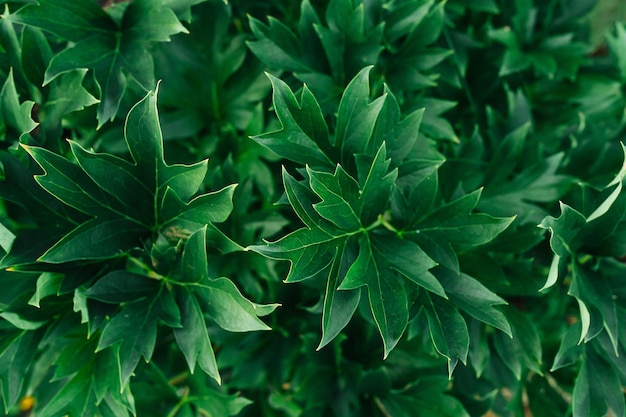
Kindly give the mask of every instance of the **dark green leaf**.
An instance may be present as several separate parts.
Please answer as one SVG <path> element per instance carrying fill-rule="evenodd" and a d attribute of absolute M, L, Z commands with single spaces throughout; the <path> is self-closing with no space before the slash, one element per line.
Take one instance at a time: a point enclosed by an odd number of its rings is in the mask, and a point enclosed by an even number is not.
<path fill-rule="evenodd" d="M 194 373 L 196 362 L 200 368 L 220 384 L 221 380 L 212 346 L 209 337 L 202 309 L 196 297 L 188 289 L 181 289 L 178 294 L 178 302 L 181 308 L 182 327 L 174 329 L 174 335 L 178 344 L 186 359 L 191 373 Z"/>

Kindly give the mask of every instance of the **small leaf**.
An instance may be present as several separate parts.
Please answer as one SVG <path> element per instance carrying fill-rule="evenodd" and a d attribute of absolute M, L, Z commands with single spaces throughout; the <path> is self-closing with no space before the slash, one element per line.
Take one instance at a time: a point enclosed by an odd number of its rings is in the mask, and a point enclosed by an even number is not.
<path fill-rule="evenodd" d="M 550 216 L 545 218 L 538 227 L 550 230 L 551 234 L 550 242 L 553 252 L 563 258 L 568 256 L 576 251 L 581 244 L 578 238 L 580 232 L 586 223 L 585 217 L 576 210 L 561 202 L 560 204 L 561 210 L 561 216 L 555 218 Z"/>
<path fill-rule="evenodd" d="M 145 297 L 154 293 L 159 287 L 159 283 L 154 279 L 141 275 L 132 273 L 122 270 L 118 270 L 109 273 L 97 280 L 95 284 L 88 288 L 84 293 L 87 297 L 107 303 L 117 304 L 135 300 Z"/>
<path fill-rule="evenodd" d="M 303 88 L 300 103 L 296 98 L 291 89 L 283 81 L 268 74 L 273 88 L 273 103 L 276 114 L 281 124 L 281 129 L 253 137 L 257 142 L 283 157 L 302 164 L 308 164 L 316 168 L 321 167 L 328 167 L 333 165 L 332 161 L 324 150 L 328 150 L 330 144 L 328 128 L 324 119 L 317 101 L 305 84 Z"/>
<path fill-rule="evenodd" d="M 188 289 L 182 289 L 178 294 L 179 304 L 181 308 L 182 326 L 181 328 L 174 329 L 174 335 L 179 346 L 185 357 L 191 373 L 193 373 L 197 362 L 199 367 L 217 382 L 221 384 L 221 379 L 218 370 L 214 352 L 212 347 L 204 318 L 203 312 L 197 299 Z"/>
<path fill-rule="evenodd" d="M 480 198 L 481 190 L 477 190 L 441 207 L 438 208 L 417 224 L 417 233 L 427 235 L 439 241 L 466 246 L 476 246 L 486 244 L 492 240 L 512 223 L 515 218 L 497 218 L 483 213 L 473 214 L 471 212 Z"/>
<path fill-rule="evenodd" d="M 489 290 L 476 280 L 468 275 L 462 273 L 459 275 L 446 268 L 438 267 L 433 270 L 433 274 L 438 278 L 446 292 L 451 302 L 477 319 L 485 323 L 500 329 L 510 337 L 512 337 L 512 331 L 511 326 L 505 315 L 493 306 L 500 305 L 506 305 L 507 302 Z"/>
<path fill-rule="evenodd" d="M 380 260 L 375 257 L 372 241 L 366 236 L 362 236 L 359 240 L 359 253 L 357 258 L 347 271 L 346 276 L 339 288 L 348 290 L 366 286 L 368 291 L 368 296 L 371 309 L 376 325 L 382 337 L 384 346 L 384 357 L 385 359 L 398 342 L 408 324 L 408 302 L 406 293 L 401 281 L 393 274 L 388 273 L 380 264 Z"/>
<path fill-rule="evenodd" d="M 360 229 L 362 225 L 358 214 L 359 210 L 355 207 L 351 203 L 358 199 L 359 191 L 359 187 L 355 180 L 338 164 L 333 174 L 307 169 L 309 176 L 311 189 L 323 200 L 313 205 L 317 213 L 322 217 L 332 222 L 341 229 L 352 231 Z"/>
<path fill-rule="evenodd" d="M 620 379 L 613 368 L 602 358 L 591 352 L 587 349 L 587 353 L 577 377 L 572 397 L 573 417 L 604 417 L 609 413 L 617 416 L 624 415 L 625 411 L 624 396 L 621 387 Z"/>
<path fill-rule="evenodd" d="M 342 162 L 349 161 L 353 155 L 364 152 L 367 148 L 376 123 L 387 96 L 380 97 L 370 103 L 369 73 L 372 67 L 368 66 L 361 70 L 350 82 L 343 93 L 339 106 L 337 116 L 337 123 L 333 145 L 341 149 Z"/>
<path fill-rule="evenodd" d="M 57 295 L 63 280 L 63 275 L 47 272 L 43 272 L 37 280 L 37 288 L 35 292 L 31 298 L 27 303 L 36 307 L 40 307 L 40 302 L 42 299 L 51 295 Z"/>
<path fill-rule="evenodd" d="M 467 325 L 463 317 L 451 303 L 442 300 L 437 297 L 432 297 L 430 294 L 424 293 L 422 305 L 425 310 L 433 343 L 438 352 L 448 359 L 448 374 L 450 379 L 459 360 L 466 365 L 470 342 Z"/>
<path fill-rule="evenodd" d="M 119 354 L 120 384 L 123 388 L 128 382 L 131 375 L 135 370 L 142 355 L 146 361 L 150 361 L 155 348 L 157 332 L 157 324 L 159 319 L 172 327 L 181 327 L 181 316 L 170 292 L 161 288 L 160 292 L 124 304 L 120 311 L 107 322 L 103 330 L 98 343 L 97 352 L 119 343 Z M 171 310 L 171 304 L 175 310 L 176 316 L 172 317 Z"/>
<path fill-rule="evenodd" d="M 152 56 L 146 51 L 151 42 L 167 42 L 173 34 L 187 31 L 178 20 L 170 8 L 162 7 L 160 3 L 143 0 L 133 1 L 125 10 L 119 26 L 101 7 L 89 0 L 78 0 L 72 4 L 59 0 L 43 0 L 37 3 L 29 5 L 10 17 L 11 21 L 35 27 L 52 33 L 74 43 L 53 57 L 46 71 L 44 84 L 48 84 L 57 77 L 70 71 L 82 69 L 91 69 L 101 90 L 100 104 L 97 113 L 100 126 L 117 115 L 121 99 L 126 88 L 127 76 L 132 76 L 146 91 L 154 87 L 154 65 Z"/>
<path fill-rule="evenodd" d="M 15 135 L 12 139 L 16 141 L 23 135 L 33 130 L 38 125 L 31 118 L 32 109 L 35 103 L 32 101 L 27 101 L 20 103 L 15 84 L 13 74 L 13 70 L 11 69 L 7 78 L 0 90 L 0 121 L 3 121 L 5 125 L 13 129 Z M 8 138 L 0 138 L 6 140 Z"/>
<path fill-rule="evenodd" d="M 257 306 L 245 298 L 239 291 L 232 281 L 226 278 L 218 278 L 214 280 L 209 280 L 197 287 L 197 295 L 202 302 L 203 310 L 221 327 L 226 330 L 233 332 L 244 332 L 262 330 L 270 330 L 270 328 L 258 318 Z"/>

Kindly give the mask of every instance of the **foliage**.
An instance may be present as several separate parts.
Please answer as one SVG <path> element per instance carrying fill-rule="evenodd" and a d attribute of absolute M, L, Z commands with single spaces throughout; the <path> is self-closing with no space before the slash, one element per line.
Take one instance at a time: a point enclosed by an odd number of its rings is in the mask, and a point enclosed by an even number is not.
<path fill-rule="evenodd" d="M 552 416 L 597 417 L 626 415 L 626 331 L 626 194 L 626 147 L 619 142 L 626 128 L 626 24 L 618 22 L 603 34 L 588 31 L 594 0 L 331 0 L 322 2 L 185 0 L 18 0 L 1 3 L 0 34 L 0 391 L 3 412 L 11 416 L 381 416 Z"/>

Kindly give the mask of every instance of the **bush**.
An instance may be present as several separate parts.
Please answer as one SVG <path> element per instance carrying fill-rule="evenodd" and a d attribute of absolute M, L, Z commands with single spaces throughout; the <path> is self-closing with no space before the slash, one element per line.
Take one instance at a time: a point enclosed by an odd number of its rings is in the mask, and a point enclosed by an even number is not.
<path fill-rule="evenodd" d="M 594 0 L 365 0 L 293 1 L 143 0 L 20 0 L 4 2 L 0 30 L 0 311 L 0 393 L 6 413 L 13 416 L 381 416 L 624 416 L 626 377 L 626 194 L 622 192 L 626 151 L 619 141 L 626 127 L 626 25 L 588 24 Z M 598 35 L 589 26 L 608 32 L 598 46 Z"/>

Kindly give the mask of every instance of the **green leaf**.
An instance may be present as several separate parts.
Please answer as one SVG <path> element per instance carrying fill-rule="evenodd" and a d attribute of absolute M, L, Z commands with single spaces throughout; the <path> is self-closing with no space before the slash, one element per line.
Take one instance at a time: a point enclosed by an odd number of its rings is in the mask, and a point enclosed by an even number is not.
<path fill-rule="evenodd" d="M 44 84 L 48 83 L 63 73 L 80 69 L 92 69 L 101 91 L 100 104 L 98 108 L 99 127 L 117 115 L 121 99 L 125 91 L 128 75 L 132 76 L 146 91 L 155 87 L 153 58 L 145 49 L 153 42 L 169 41 L 171 35 L 186 31 L 170 8 L 164 7 L 158 2 L 143 0 L 134 1 L 125 10 L 119 25 L 101 8 L 91 1 L 87 0 L 76 1 L 71 4 L 60 0 L 43 0 L 35 4 L 29 5 L 10 17 L 11 21 L 39 28 L 74 43 L 53 57 L 46 72 Z"/>
<path fill-rule="evenodd" d="M 40 257 L 41 262 L 60 263 L 77 260 L 116 258 L 134 247 L 139 247 L 142 239 L 152 231 L 161 227 L 170 234 L 172 227 L 187 231 L 185 237 L 207 224 L 226 220 L 232 209 L 232 197 L 234 186 L 228 186 L 217 192 L 205 194 L 188 201 L 199 190 L 207 171 L 207 160 L 191 165 L 167 165 L 164 159 L 162 138 L 156 106 L 156 93 L 150 93 L 130 110 L 125 126 L 125 138 L 133 163 L 112 155 L 87 151 L 76 142 L 70 142 L 70 147 L 77 164 L 42 148 L 22 145 L 44 170 L 45 174 L 35 177 L 41 186 L 64 203 L 93 217 L 67 234 Z M 214 243 L 225 243 L 227 248 L 239 248 L 211 225 L 209 229 Z"/>
<path fill-rule="evenodd" d="M 597 327 L 592 324 L 600 321 L 599 327 L 606 330 L 611 341 L 615 354 L 618 355 L 618 344 L 619 328 L 617 296 L 613 292 L 611 284 L 603 274 L 593 272 L 575 262 L 573 266 L 573 279 L 568 294 L 576 298 L 581 309 L 581 315 L 582 329 L 579 341 L 586 340 L 596 336 L 588 333 L 590 327 Z M 590 322 L 586 322 L 585 316 L 591 311 L 594 313 L 590 318 Z"/>
<path fill-rule="evenodd" d="M 34 321 L 24 317 L 18 313 L 13 312 L 9 311 L 4 311 L 0 313 L 0 317 L 8 322 L 16 328 L 23 330 L 34 330 L 39 328 L 43 326 L 48 321 Z"/>
<path fill-rule="evenodd" d="M 624 414 L 625 410 L 624 397 L 619 378 L 614 369 L 602 358 L 592 353 L 587 349 L 587 353 L 577 377 L 572 397 L 573 417 L 601 417 L 605 416 L 609 413 L 618 416 Z"/>
<path fill-rule="evenodd" d="M 359 239 L 359 249 L 358 256 L 348 270 L 344 279 L 339 288 L 348 290 L 366 286 L 368 291 L 370 307 L 377 327 L 383 339 L 384 349 L 384 357 L 385 359 L 398 342 L 403 334 L 408 322 L 408 301 L 403 283 L 393 274 L 388 273 L 384 267 L 374 255 L 373 242 L 365 235 Z"/>
<path fill-rule="evenodd" d="M 368 149 L 368 145 L 373 133 L 376 122 L 386 100 L 386 96 L 382 96 L 370 102 L 369 72 L 373 66 L 364 67 L 350 82 L 343 93 L 338 109 L 337 122 L 333 145 L 341 149 L 342 163 L 351 160 L 354 155 L 363 152 Z"/>
<path fill-rule="evenodd" d="M 359 170 L 360 193 L 358 210 L 362 224 L 368 225 L 375 221 L 378 216 L 385 211 L 389 201 L 391 192 L 398 176 L 398 172 L 397 168 L 389 172 L 390 159 L 386 159 L 386 142 L 383 141 L 380 147 L 377 151 L 371 164 L 367 164 L 369 169 L 363 171 Z M 357 168 L 361 167 L 357 158 Z"/>
<path fill-rule="evenodd" d="M 35 292 L 31 298 L 28 302 L 28 304 L 39 308 L 42 299 L 52 295 L 58 295 L 63 279 L 63 275 L 47 272 L 43 272 L 37 280 L 37 288 Z"/>
<path fill-rule="evenodd" d="M 22 395 L 25 387 L 25 380 L 24 375 L 27 375 L 33 363 L 40 337 L 34 331 L 19 331 L 12 337 L 11 343 L 0 352 L 0 386 L 5 412 L 8 412 L 17 402 Z M 7 335 L 5 340 L 10 338 Z"/>
<path fill-rule="evenodd" d="M 159 213 L 159 222 L 163 225 L 160 227 L 170 227 L 180 221 L 195 223 L 200 225 L 204 225 L 210 222 L 220 223 L 225 221 L 233 210 L 232 198 L 236 185 L 231 185 L 225 187 L 218 191 L 210 193 L 203 194 L 186 203 L 179 197 L 173 189 L 168 187 L 163 198 L 161 209 Z"/>
<path fill-rule="evenodd" d="M 361 290 L 338 290 L 341 281 L 345 276 L 347 266 L 351 263 L 348 259 L 349 252 L 346 249 L 345 241 L 334 255 L 331 265 L 327 268 L 328 274 L 326 285 L 323 308 L 322 323 L 322 337 L 317 348 L 318 351 L 339 335 L 343 329 L 347 325 L 357 309 L 361 295 Z"/>
<path fill-rule="evenodd" d="M 289 203 L 303 223 L 310 229 L 317 228 L 321 229 L 331 234 L 334 227 L 328 220 L 321 218 L 314 208 L 314 204 L 320 199 L 310 188 L 299 182 L 287 172 L 283 166 L 282 171 L 283 182 L 286 195 Z"/>
<path fill-rule="evenodd" d="M 43 254 L 37 261 L 52 263 L 62 263 L 70 261 L 96 259 L 107 259 L 117 257 L 132 248 L 140 245 L 141 239 L 146 233 L 145 227 L 127 219 L 102 219 L 97 217 L 83 224 L 64 236 Z"/>
<path fill-rule="evenodd" d="M 607 43 L 610 50 L 616 61 L 622 83 L 626 82 L 626 54 L 621 47 L 626 39 L 626 31 L 625 27 L 623 23 L 616 23 L 615 28 L 615 34 L 607 33 L 606 38 Z"/>
<path fill-rule="evenodd" d="M 35 102 L 28 100 L 20 103 L 16 88 L 12 68 L 0 91 L 0 122 L 3 122 L 5 126 L 10 128 L 9 132 L 15 135 L 11 138 L 1 138 L 6 141 L 15 142 L 25 134 L 32 131 L 37 125 L 31 118 L 31 113 Z"/>
<path fill-rule="evenodd" d="M 390 268 L 398 272 L 403 276 L 418 285 L 443 298 L 447 298 L 445 291 L 435 276 L 429 270 L 438 264 L 426 254 L 419 246 L 408 240 L 393 238 L 383 235 L 373 234 L 372 239 L 375 244 L 375 248 L 378 254 L 384 262 Z"/>
<path fill-rule="evenodd" d="M 181 315 L 171 293 L 161 286 L 159 291 L 148 296 L 124 304 L 120 311 L 107 322 L 98 341 L 97 352 L 119 343 L 119 350 L 118 357 L 120 373 L 120 386 L 126 386 L 142 355 L 146 361 L 150 361 L 155 348 L 157 333 L 157 324 L 160 320 L 172 328 L 181 327 Z"/>
<path fill-rule="evenodd" d="M 47 39 L 42 31 L 33 27 L 23 27 L 21 37 L 21 61 L 24 74 L 31 83 L 36 86 L 42 86 L 43 84 L 45 71 L 53 54 L 52 49 Z"/>
<path fill-rule="evenodd" d="M 426 376 L 418 379 L 416 382 L 401 390 L 393 390 L 380 397 L 377 403 L 382 412 L 395 417 L 407 417 L 415 415 L 415 410 L 420 410 L 420 416 L 429 417 L 470 417 L 468 413 L 465 409 L 460 401 L 454 397 L 445 393 L 449 382 L 446 377 L 436 376 Z"/>
<path fill-rule="evenodd" d="M 253 137 L 257 142 L 283 157 L 302 164 L 309 164 L 315 167 L 328 167 L 333 165 L 331 160 L 324 150 L 328 150 L 330 144 L 328 128 L 324 119 L 317 101 L 305 84 L 302 90 L 301 99 L 298 101 L 291 89 L 281 80 L 267 74 L 272 84 L 273 90 L 273 102 L 274 108 L 281 125 L 281 129 Z"/>
<path fill-rule="evenodd" d="M 203 304 L 204 310 L 219 326 L 226 330 L 233 332 L 244 332 L 262 330 L 270 330 L 270 328 L 257 317 L 260 315 L 266 315 L 265 311 L 255 304 L 246 299 L 239 291 L 233 282 L 224 277 L 206 281 L 196 288 L 197 295 Z"/>
<path fill-rule="evenodd" d="M 204 2 L 208 0 L 162 0 L 163 6 L 170 8 L 183 20 L 190 21 L 191 19 L 191 7 Z"/>
<path fill-rule="evenodd" d="M 182 327 L 174 329 L 174 333 L 177 343 L 184 355 L 191 373 L 193 373 L 195 368 L 196 363 L 206 373 L 219 383 L 221 383 L 221 379 L 218 370 L 214 352 L 211 344 L 204 317 L 203 311 L 195 295 L 187 289 L 181 289 L 178 293 L 178 303 L 181 309 Z"/>
<path fill-rule="evenodd" d="M 451 244 L 467 246 L 478 246 L 488 243 L 511 224 L 514 218 L 498 218 L 482 213 L 473 214 L 472 211 L 477 204 L 481 194 L 482 190 L 477 190 L 438 208 L 418 223 L 416 233 L 425 234 L 441 242 L 447 241 Z"/>
<path fill-rule="evenodd" d="M 500 330 L 512 337 L 512 331 L 511 326 L 505 315 L 493 306 L 500 305 L 506 305 L 507 302 L 482 285 L 480 282 L 465 274 L 457 274 L 453 271 L 443 267 L 438 267 L 433 269 L 433 273 L 438 279 L 452 303 L 475 318 Z"/>
<path fill-rule="evenodd" d="M 122 270 L 118 270 L 109 273 L 102 277 L 93 285 L 87 289 L 84 293 L 87 297 L 107 303 L 117 304 L 135 300 L 145 297 L 154 293 L 159 288 L 159 284 L 155 279 L 142 275 L 132 273 Z"/>
<path fill-rule="evenodd" d="M 542 376 L 541 363 L 542 354 L 541 343 L 539 333 L 537 328 L 531 320 L 524 314 L 514 309 L 506 309 L 506 317 L 512 329 L 513 338 L 505 337 L 504 333 L 495 333 L 494 338 L 495 349 L 505 364 L 513 373 L 517 380 L 521 380 L 523 367 L 524 367 Z"/>
<path fill-rule="evenodd" d="M 464 318 L 452 304 L 437 297 L 433 297 L 429 294 L 423 292 L 422 305 L 425 311 L 429 326 L 431 338 L 435 347 L 439 353 L 448 359 L 448 375 L 450 379 L 459 360 L 466 365 L 470 342 L 468 329 Z"/>
<path fill-rule="evenodd" d="M 373 134 L 367 148 L 361 152 L 370 155 L 386 141 L 388 155 L 392 162 L 392 167 L 398 165 L 408 156 L 418 140 L 420 128 L 424 114 L 425 109 L 418 109 L 403 117 L 400 109 L 398 101 L 386 84 L 384 90 L 385 98 L 383 106 L 377 119 Z"/>
<path fill-rule="evenodd" d="M 83 80 L 88 70 L 80 69 L 62 74 L 50 84 L 50 92 L 46 101 L 39 111 L 41 127 L 45 136 L 46 140 L 56 140 L 62 135 L 62 129 L 63 117 L 68 113 L 82 110 L 87 107 L 100 102 L 83 87 Z"/>
<path fill-rule="evenodd" d="M 269 26 L 256 19 L 249 15 L 250 29 L 257 40 L 247 42 L 248 46 L 253 53 L 262 61 L 271 68 L 278 68 L 294 72 L 310 72 L 310 69 L 302 62 L 301 55 L 302 55 L 298 39 L 292 31 L 282 22 L 272 17 L 268 17 Z"/>
<path fill-rule="evenodd" d="M 313 205 L 316 212 L 322 217 L 331 222 L 338 228 L 349 231 L 360 230 L 363 226 L 359 217 L 359 209 L 353 206 L 353 202 L 359 198 L 360 191 L 357 182 L 338 164 L 333 174 L 317 171 L 307 168 L 311 189 L 320 197 L 322 201 Z"/>
<path fill-rule="evenodd" d="M 458 247 L 465 248 L 483 245 L 489 243 L 512 223 L 515 218 L 500 218 L 481 213 L 471 213 L 477 204 L 482 191 L 479 189 L 435 209 L 415 223 L 409 226 L 412 230 L 408 231 L 404 234 L 406 238 L 415 242 L 434 260 L 452 270 L 459 271 L 458 258 L 454 249 Z M 403 217 L 410 218 L 414 216 L 410 205 L 406 205 L 404 209 L 409 213 L 402 213 Z"/>

